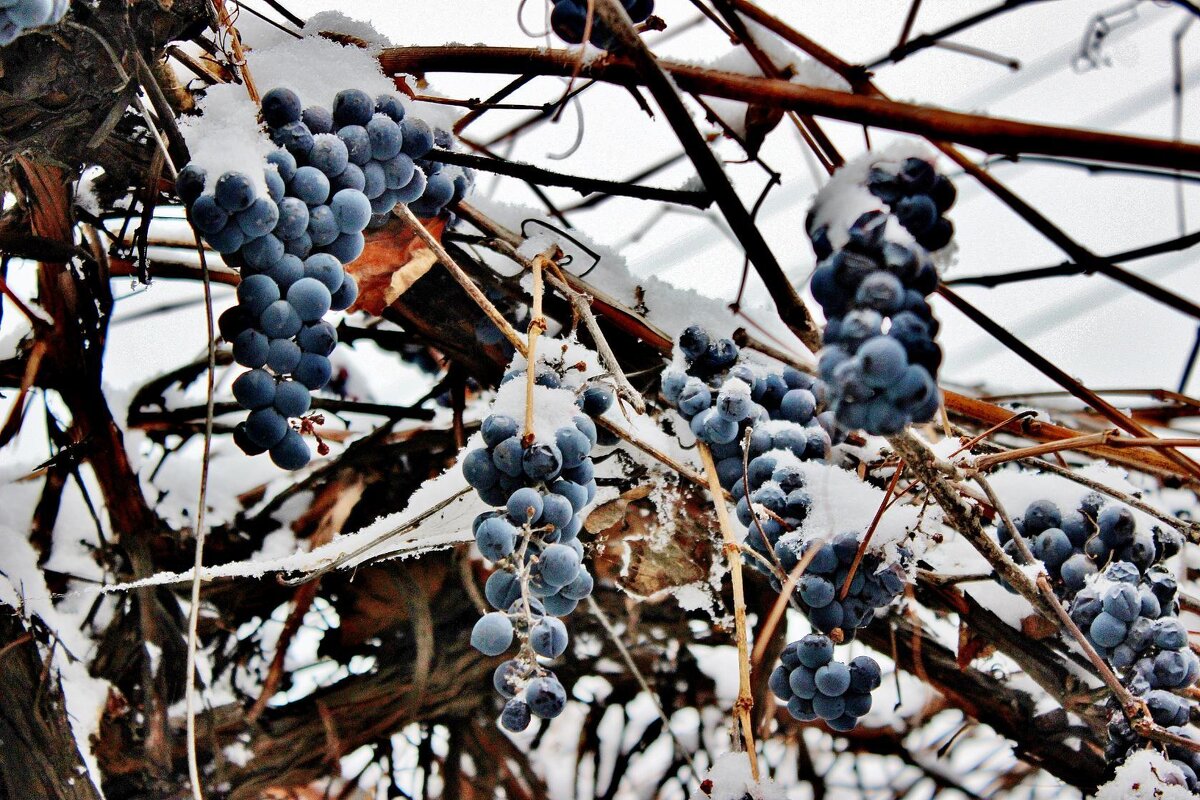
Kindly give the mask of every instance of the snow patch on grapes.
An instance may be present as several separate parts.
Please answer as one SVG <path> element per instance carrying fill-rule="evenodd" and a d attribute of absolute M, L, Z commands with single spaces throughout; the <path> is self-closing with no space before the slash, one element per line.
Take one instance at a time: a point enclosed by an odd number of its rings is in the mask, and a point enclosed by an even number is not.
<path fill-rule="evenodd" d="M 205 192 L 212 193 L 219 176 L 230 171 L 239 172 L 248 177 L 257 195 L 267 196 L 267 187 L 263 172 L 266 155 L 275 148 L 261 128 L 257 119 L 258 108 L 247 96 L 244 87 L 234 84 L 212 86 L 198 103 L 199 115 L 181 118 L 179 126 L 190 151 L 191 163 L 205 170 Z M 310 73 L 320 71 L 309 69 Z"/>

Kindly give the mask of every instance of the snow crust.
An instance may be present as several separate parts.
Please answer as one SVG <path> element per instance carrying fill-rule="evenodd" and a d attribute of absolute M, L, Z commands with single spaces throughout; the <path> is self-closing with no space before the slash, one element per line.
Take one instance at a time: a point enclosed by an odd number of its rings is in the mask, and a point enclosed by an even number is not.
<path fill-rule="evenodd" d="M 786 794 L 783 787 L 768 779 L 757 782 L 752 779 L 747 753 L 726 753 L 717 757 L 706 777 L 711 783 L 711 791 L 707 794 L 700 791 L 693 792 L 690 800 L 742 800 L 747 797 L 757 800 L 784 800 Z"/>
<path fill-rule="evenodd" d="M 1155 750 L 1142 750 L 1130 756 L 1124 764 L 1117 768 L 1114 778 L 1109 782 L 1100 786 L 1095 795 L 1091 795 L 1091 800 L 1187 800 L 1195 796 L 1186 789 L 1181 771 Z"/>
<path fill-rule="evenodd" d="M 228 171 L 237 171 L 247 175 L 260 197 L 268 194 L 263 173 L 266 155 L 275 148 L 261 128 L 257 119 L 258 108 L 249 98 L 244 87 L 236 84 L 222 84 L 211 87 L 197 104 L 202 114 L 181 118 L 179 125 L 191 155 L 191 162 L 204 169 L 206 173 L 205 191 L 212 192 L 220 175 Z M 308 72 L 320 72 L 311 68 Z"/>

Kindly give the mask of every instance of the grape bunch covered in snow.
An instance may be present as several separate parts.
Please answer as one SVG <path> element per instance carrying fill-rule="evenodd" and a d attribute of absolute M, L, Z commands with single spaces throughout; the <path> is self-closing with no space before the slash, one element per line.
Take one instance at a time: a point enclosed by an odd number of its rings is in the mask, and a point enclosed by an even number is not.
<path fill-rule="evenodd" d="M 308 412 L 312 393 L 327 386 L 332 372 L 329 356 L 337 342 L 336 330 L 322 319 L 328 312 L 346 310 L 357 300 L 357 283 L 344 268 L 364 252 L 366 228 L 382 224 L 398 202 L 408 202 L 418 214 L 431 217 L 464 194 L 471 180 L 465 172 L 418 159 L 428 154 L 436 137 L 423 121 L 407 117 L 397 96 L 370 97 L 357 89 L 338 92 L 332 112 L 315 105 L 304 109 L 296 92 L 278 87 L 264 95 L 260 112 L 279 148 L 268 154 L 263 174 L 266 195 L 259 194 L 249 175 L 227 171 L 211 182 L 203 169 L 193 164 L 180 171 L 176 190 L 188 207 L 190 221 L 207 242 L 242 272 L 237 305 L 221 315 L 221 335 L 232 344 L 235 361 L 251 370 L 233 383 L 235 400 L 251 414 L 235 431 L 235 441 L 249 455 L 269 451 L 273 461 L 284 469 L 298 469 L 308 463 L 311 454 L 298 429 L 288 422 Z"/>
<path fill-rule="evenodd" d="M 10 44 L 27 31 L 38 27 L 56 24 L 62 20 L 69 7 L 69 0 L 1 0 L 0 5 L 0 47 Z"/>
<path fill-rule="evenodd" d="M 588 0 L 552 0 L 553 6 L 550 17 L 550 27 L 561 39 L 570 44 L 579 44 L 583 42 L 587 32 L 589 42 L 595 46 L 606 50 L 618 48 L 618 41 L 606 24 L 601 20 L 599 14 L 593 14 L 590 31 L 587 30 Z M 654 0 L 621 0 L 621 4 L 635 24 L 645 21 L 654 11 Z"/>
<path fill-rule="evenodd" d="M 925 298 L 937 287 L 938 277 L 929 253 L 946 245 L 952 232 L 949 222 L 937 215 L 954 200 L 953 186 L 924 159 L 908 158 L 894 172 L 881 165 L 870 168 L 866 191 L 851 175 L 833 182 L 819 193 L 806 227 L 820 262 L 809 284 L 827 319 L 819 365 L 821 376 L 828 386 L 829 402 L 840 426 L 880 435 L 896 434 L 911 422 L 930 421 L 939 404 L 936 380 L 943 353 L 934 340 L 940 327 Z M 867 208 L 850 220 L 836 218 L 849 208 Z M 838 223 L 850 222 L 844 230 L 837 230 Z"/>
<path fill-rule="evenodd" d="M 1107 504 L 1095 493 L 1086 495 L 1076 510 L 1065 514 L 1050 500 L 1035 500 L 1013 523 L 1033 554 L 1044 563 L 1057 593 L 1067 604 L 1071 618 L 1134 695 L 1144 700 L 1155 723 L 1182 735 L 1191 714 L 1191 703 L 1184 695 L 1200 679 L 1200 660 L 1188 647 L 1188 631 L 1180 620 L 1177 580 L 1164 563 L 1180 552 L 1183 542 L 1179 533 L 1156 528 L 1153 532 L 1138 529 L 1133 513 L 1123 505 Z M 1117 763 L 1148 742 L 1134 731 L 1114 697 L 1110 702 L 1108 759 Z M 1200 790 L 1200 755 L 1182 748 L 1180 753 L 1170 753 L 1194 792 Z M 997 533 L 1008 554 L 1018 558 L 1016 542 L 1003 524 Z"/>
<path fill-rule="evenodd" d="M 796 720 L 807 722 L 822 718 L 834 731 L 849 732 L 872 707 L 871 692 L 881 685 L 881 670 L 877 661 L 867 655 L 859 656 L 846 663 L 834 660 L 834 643 L 829 637 L 819 634 L 811 634 L 787 645 L 782 652 L 780 662 L 769 676 L 769 687 Z"/>
<path fill-rule="evenodd" d="M 497 509 L 480 515 L 473 524 L 475 541 L 480 553 L 497 567 L 485 584 L 485 597 L 495 610 L 481 617 L 471 634 L 472 645 L 488 656 L 500 656 L 520 639 L 519 654 L 497 667 L 494 687 L 507 700 L 500 723 L 510 731 L 525 730 L 533 716 L 549 720 L 562 712 L 567 697 L 559 680 L 537 658 L 554 659 L 564 654 L 568 643 L 567 629 L 561 620 L 593 591 L 593 578 L 582 562 L 584 551 L 578 537 L 583 527 L 582 510 L 594 499 L 596 488 L 591 453 L 597 439 L 595 423 L 579 407 L 587 404 L 586 392 L 577 399 L 550 370 L 538 370 L 533 393 L 533 429 L 523 428 L 526 372 L 510 372 L 498 393 L 496 403 L 480 429 L 483 446 L 469 451 L 463 459 L 463 476 L 485 502 Z"/>

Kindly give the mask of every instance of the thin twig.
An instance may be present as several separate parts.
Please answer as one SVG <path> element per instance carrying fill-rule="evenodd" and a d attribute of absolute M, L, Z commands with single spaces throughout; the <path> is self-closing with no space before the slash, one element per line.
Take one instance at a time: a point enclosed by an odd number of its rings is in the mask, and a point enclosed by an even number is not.
<path fill-rule="evenodd" d="M 587 600 L 589 610 L 597 619 L 606 632 L 642 690 L 651 700 L 659 716 L 679 755 L 685 759 L 694 777 L 698 777 L 699 773 L 690 753 L 675 734 L 672 724 L 663 707 L 659 695 L 652 689 L 620 636 L 607 616 L 596 601 L 594 596 L 588 595 Z"/>
<path fill-rule="evenodd" d="M 532 311 L 528 329 L 525 408 L 524 413 L 524 425 L 522 442 L 528 448 L 534 439 L 534 407 L 533 396 L 537 378 L 536 347 L 538 338 L 547 325 L 543 312 L 543 268 L 549 259 L 543 254 L 539 254 L 532 261 Z"/>
<path fill-rule="evenodd" d="M 205 254 L 201 245 L 199 234 L 194 232 L 203 278 L 207 340 L 206 410 L 196 528 L 195 555 L 189 609 L 185 687 L 186 709 L 186 740 L 188 767 L 194 800 L 203 800 L 196 747 L 195 677 L 203 552 L 206 536 L 206 516 L 207 494 L 213 427 L 216 360 L 216 335 L 212 306 L 212 295 Z"/>
<path fill-rule="evenodd" d="M 432 251 L 471 298 L 496 326 L 520 354 L 527 355 L 526 344 L 519 334 L 450 255 L 436 238 L 424 226 L 404 203 L 399 203 L 392 213 L 405 221 Z"/>
<path fill-rule="evenodd" d="M 759 768 L 750 712 L 754 704 L 752 690 L 746 628 L 746 604 L 742 577 L 740 551 L 732 526 L 712 455 L 705 443 L 697 442 L 697 446 L 703 464 L 724 544 L 723 552 L 730 568 L 734 605 L 734 616 L 739 666 L 739 692 L 734 708 L 735 716 L 740 720 L 744 747 L 748 755 L 752 777 L 756 782 L 759 778 Z"/>

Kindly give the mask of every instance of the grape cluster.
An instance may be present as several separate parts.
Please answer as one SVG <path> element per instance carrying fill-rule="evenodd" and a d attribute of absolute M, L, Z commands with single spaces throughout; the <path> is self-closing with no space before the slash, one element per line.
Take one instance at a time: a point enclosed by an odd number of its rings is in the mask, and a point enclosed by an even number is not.
<path fill-rule="evenodd" d="M 741 442 L 747 428 L 753 428 L 749 451 L 751 458 L 775 449 L 787 450 L 799 459 L 824 457 L 830 445 L 829 435 L 821 426 L 816 410 L 824 390 L 814 378 L 790 367 L 775 372 L 740 361 L 740 349 L 730 338 L 713 339 L 701 327 L 692 325 L 680 334 L 678 345 L 686 366 L 684 371 L 672 366 L 664 374 L 661 387 L 664 396 L 688 421 L 693 434 L 712 449 L 723 487 L 732 491 L 743 471 Z"/>
<path fill-rule="evenodd" d="M 1029 544 L 1032 554 L 1044 562 L 1058 595 L 1068 603 L 1070 616 L 1102 658 L 1111 666 L 1133 694 L 1145 700 L 1155 723 L 1171 729 L 1188 724 L 1192 707 L 1187 699 L 1175 693 L 1193 686 L 1200 677 L 1200 661 L 1188 647 L 1188 632 L 1179 618 L 1178 582 L 1163 563 L 1183 548 L 1180 534 L 1156 528 L 1152 533 L 1138 529 L 1132 512 L 1124 506 L 1108 504 L 1096 493 L 1085 496 L 1076 510 L 1065 514 L 1050 500 L 1035 500 L 1013 524 Z M 1118 762 L 1142 742 L 1115 701 L 1110 700 L 1108 757 Z M 1196 754 L 1185 750 L 1186 758 L 1172 753 L 1193 791 L 1200 790 Z M 1016 543 L 1003 524 L 998 529 L 998 538 L 1009 555 L 1016 555 Z"/>
<path fill-rule="evenodd" d="M 880 555 L 866 551 L 851 578 L 850 570 L 859 548 L 860 534 L 847 530 L 826 543 L 815 539 L 802 540 L 798 535 L 785 536 L 775 544 L 774 553 L 784 571 L 789 572 L 815 548 L 817 552 L 813 555 L 796 588 L 795 596 L 810 621 L 816 628 L 840 641 L 853 639 L 856 631 L 870 624 L 878 610 L 890 605 L 903 591 L 906 576 L 900 561 L 886 563 Z M 838 598 L 849 580 L 845 598 Z"/>
<path fill-rule="evenodd" d="M 859 718 L 870 711 L 872 701 L 871 692 L 881 685 L 881 668 L 874 659 L 865 655 L 856 657 L 847 664 L 833 659 L 834 643 L 829 637 L 819 634 L 810 634 L 784 647 L 780 662 L 769 676 L 769 687 L 796 720 L 807 722 L 821 718 L 835 731 L 848 732 L 856 726 Z"/>
<path fill-rule="evenodd" d="M 0 0 L 0 46 L 6 46 L 30 29 L 59 23 L 65 15 L 69 6 L 69 0 Z"/>
<path fill-rule="evenodd" d="M 894 215 L 923 248 L 931 252 L 942 249 L 951 241 L 954 231 L 953 224 L 943 216 L 956 200 L 956 189 L 948 177 L 938 174 L 930 162 L 920 158 L 907 158 L 894 171 L 883 166 L 871 167 L 866 184 L 870 192 L 888 205 Z"/>
<path fill-rule="evenodd" d="M 191 163 L 178 174 L 177 192 L 189 208 L 189 219 L 206 241 L 240 269 L 242 279 L 237 289 L 237 304 L 220 315 L 221 336 L 232 343 L 235 361 L 250 369 L 233 383 L 234 399 L 251 413 L 235 430 L 234 440 L 245 453 L 254 455 L 269 451 L 273 461 L 283 469 L 297 470 L 309 462 L 310 452 L 300 433 L 287 422 L 308 412 L 312 393 L 326 386 L 333 371 L 328 357 L 337 343 L 336 329 L 322 319 L 329 311 L 346 309 L 357 299 L 357 285 L 344 269 L 342 257 L 355 258 L 362 249 L 362 231 L 369 216 L 369 206 L 361 192 L 346 188 L 330 196 L 330 186 L 322 173 L 312 170 L 321 180 L 320 196 L 301 182 L 305 179 L 292 156 L 283 150 L 270 153 L 265 173 L 268 197 L 258 196 L 248 176 L 235 170 L 221 174 L 211 192 L 205 192 L 206 173 Z M 306 238 L 319 218 L 332 228 L 319 239 L 330 247 L 314 252 L 308 243 L 302 252 L 288 252 L 297 231 Z M 357 236 L 351 252 L 340 249 L 339 242 Z"/>
<path fill-rule="evenodd" d="M 502 655 L 518 637 L 523 642 L 517 657 L 500 665 L 495 674 L 495 688 L 507 701 L 500 723 L 512 732 L 526 729 L 532 716 L 548 719 L 560 714 L 565 704 L 565 690 L 552 672 L 537 662 L 537 656 L 552 659 L 562 655 L 568 644 L 567 630 L 559 618 L 570 614 L 593 590 L 593 578 L 582 563 L 584 551 L 578 537 L 583 525 L 582 511 L 595 497 L 596 485 L 590 454 L 596 443 L 596 426 L 586 414 L 575 415 L 570 424 L 556 429 L 551 441 L 539 441 L 533 434 L 524 437 L 515 418 L 494 412 L 484 420 L 481 430 L 484 446 L 467 453 L 463 461 L 464 477 L 486 503 L 499 508 L 480 515 L 474 522 L 475 543 L 483 556 L 497 566 L 484 587 L 487 600 L 496 610 L 481 617 L 471 634 L 472 645 L 488 656 Z M 535 393 L 535 401 L 547 392 L 562 392 L 553 373 L 539 373 L 540 393 Z"/>
<path fill-rule="evenodd" d="M 381 227 L 397 204 L 405 202 L 416 215 L 435 216 L 447 205 L 462 198 L 472 183 L 471 173 L 427 159 L 438 138 L 448 147 L 450 134 L 432 130 L 424 120 L 408 115 L 397 95 L 382 95 L 374 100 L 361 90 L 349 89 L 337 93 L 331 110 L 316 105 L 302 108 L 300 98 L 288 89 L 275 89 L 263 96 L 262 115 L 273 141 L 293 155 L 298 162 L 325 174 L 332 193 L 348 187 L 362 193 L 369 202 L 369 228 Z"/>
<path fill-rule="evenodd" d="M 816 216 L 810 215 L 808 232 L 820 262 L 809 284 L 827 319 L 819 363 L 821 377 L 829 387 L 829 402 L 839 425 L 879 435 L 896 434 L 911 422 L 929 421 L 939 405 L 936 378 L 943 354 L 934 340 L 940 326 L 925 298 L 937 287 L 938 275 L 923 245 L 905 245 L 887 238 L 891 213 L 873 209 L 860 215 L 849 228 L 845 245 L 836 250 L 831 246 L 827 224 L 814 227 Z"/>
<path fill-rule="evenodd" d="M 587 0 L 552 0 L 554 6 L 550 16 L 550 27 L 561 39 L 570 44 L 578 44 L 583 43 L 587 19 L 588 5 Z M 589 40 L 596 47 L 607 50 L 615 49 L 619 42 L 597 13 L 592 18 Z M 654 10 L 654 0 L 620 0 L 634 24 L 645 21 Z"/>

